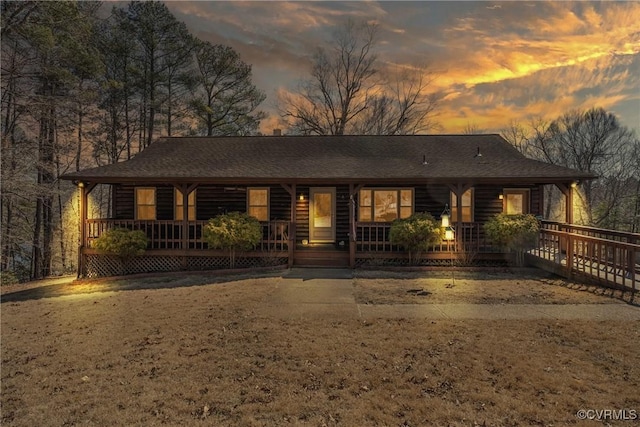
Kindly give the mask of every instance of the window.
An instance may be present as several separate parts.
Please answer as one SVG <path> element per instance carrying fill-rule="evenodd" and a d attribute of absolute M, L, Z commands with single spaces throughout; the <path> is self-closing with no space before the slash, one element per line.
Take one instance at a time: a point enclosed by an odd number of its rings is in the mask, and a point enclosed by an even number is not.
<path fill-rule="evenodd" d="M 503 193 L 503 212 L 509 215 L 524 214 L 529 213 L 529 198 L 530 193 L 528 189 L 505 189 Z"/>
<path fill-rule="evenodd" d="M 141 187 L 135 187 L 135 219 L 140 220 L 156 220 L 156 193 L 155 188 Z"/>
<path fill-rule="evenodd" d="M 462 222 L 473 222 L 473 205 L 474 193 L 472 187 L 463 193 L 461 202 L 462 218 Z M 455 193 L 451 192 L 450 194 L 451 206 L 451 222 L 457 222 L 458 214 L 457 198 Z"/>
<path fill-rule="evenodd" d="M 175 188 L 175 198 L 174 196 L 175 204 L 175 214 L 174 216 L 175 220 L 182 220 L 183 216 L 184 200 L 182 192 Z M 196 190 L 194 190 L 188 194 L 188 220 L 192 221 L 196 219 L 195 210 L 195 206 Z"/>
<path fill-rule="evenodd" d="M 406 218 L 412 215 L 413 211 L 413 189 L 361 189 L 359 195 L 359 199 L 358 220 L 362 222 L 369 222 L 373 221 L 382 222 L 389 222 L 399 218 Z"/>
<path fill-rule="evenodd" d="M 248 188 L 247 197 L 247 201 L 248 207 L 247 211 L 249 215 L 254 217 L 260 221 L 269 221 L 269 188 Z"/>

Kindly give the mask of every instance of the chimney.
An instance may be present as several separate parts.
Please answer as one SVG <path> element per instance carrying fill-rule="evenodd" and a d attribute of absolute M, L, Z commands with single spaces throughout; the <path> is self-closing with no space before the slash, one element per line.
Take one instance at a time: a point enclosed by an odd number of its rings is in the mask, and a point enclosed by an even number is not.
<path fill-rule="evenodd" d="M 281 129 L 277 128 L 275 129 L 273 129 L 273 136 L 281 136 L 282 133 Z"/>

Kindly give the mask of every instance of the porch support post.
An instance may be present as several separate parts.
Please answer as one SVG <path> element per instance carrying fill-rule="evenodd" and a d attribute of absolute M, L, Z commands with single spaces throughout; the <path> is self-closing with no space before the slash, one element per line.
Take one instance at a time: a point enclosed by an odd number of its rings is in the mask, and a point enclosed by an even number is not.
<path fill-rule="evenodd" d="M 296 184 L 286 185 L 288 184 L 280 184 L 290 195 L 290 226 L 288 236 L 288 266 L 289 268 L 293 267 L 294 258 L 295 254 L 295 247 L 297 239 L 296 236 L 297 211 Z"/>
<path fill-rule="evenodd" d="M 79 278 L 83 277 L 85 270 L 85 258 L 83 253 L 87 243 L 87 230 L 88 208 L 88 195 L 93 188 L 97 185 L 93 183 L 88 184 L 78 183 L 80 203 L 79 210 L 79 236 L 78 259 L 78 266 L 77 277 Z"/>
<path fill-rule="evenodd" d="M 450 189 L 456 196 L 456 222 L 455 233 L 454 238 L 455 246 L 457 249 L 458 243 L 460 240 L 460 234 L 462 230 L 463 213 L 462 212 L 462 195 L 473 186 L 470 184 L 458 183 L 454 185 L 450 184 L 448 185 Z M 473 209 L 473 205 L 471 208 Z"/>
<path fill-rule="evenodd" d="M 562 192 L 565 197 L 565 222 L 568 224 L 573 224 L 574 219 L 573 206 L 573 189 L 571 184 L 558 183 L 556 185 L 558 189 Z"/>
<path fill-rule="evenodd" d="M 356 239 L 355 212 L 354 214 L 355 206 L 354 185 L 349 183 L 349 228 L 350 232 L 349 245 L 349 268 L 355 268 L 356 243 Z"/>
<path fill-rule="evenodd" d="M 291 189 L 291 211 L 290 215 L 291 219 L 290 224 L 288 248 L 288 266 L 289 268 L 293 267 L 294 262 L 295 250 L 296 240 L 297 242 L 296 234 L 297 230 L 296 226 L 297 222 L 297 211 L 296 207 L 297 202 L 296 193 L 296 184 L 292 184 Z"/>
<path fill-rule="evenodd" d="M 538 201 L 539 205 L 538 214 L 540 217 L 544 217 L 545 208 L 544 195 L 545 190 L 544 185 L 538 185 Z"/>
<path fill-rule="evenodd" d="M 182 259 L 182 266 L 183 270 L 188 270 L 188 259 L 187 252 L 189 244 L 189 218 L 188 214 L 189 203 L 188 196 L 197 186 L 196 184 L 187 185 L 189 184 L 173 184 L 174 188 L 178 190 L 182 195 L 183 200 L 182 211 L 182 215 L 183 217 L 181 227 L 181 249 L 183 254 Z"/>

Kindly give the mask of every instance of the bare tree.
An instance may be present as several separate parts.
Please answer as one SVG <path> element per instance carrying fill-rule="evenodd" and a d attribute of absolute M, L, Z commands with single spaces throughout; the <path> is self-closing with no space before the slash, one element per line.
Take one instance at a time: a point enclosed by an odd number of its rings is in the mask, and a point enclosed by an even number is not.
<path fill-rule="evenodd" d="M 506 128 L 503 128 L 500 132 L 501 136 L 515 147 L 519 152 L 528 157 L 533 157 L 530 155 L 529 138 L 530 140 L 529 130 L 519 122 L 515 120 L 511 120 Z"/>
<path fill-rule="evenodd" d="M 379 88 L 380 94 L 372 96 L 366 108 L 356 122 L 356 133 L 361 134 L 390 135 L 413 134 L 425 132 L 439 127 L 433 118 L 439 101 L 439 95 L 427 92 L 436 75 L 426 66 L 418 66 L 394 71 Z"/>
<path fill-rule="evenodd" d="M 601 108 L 593 108 L 586 111 L 571 111 L 550 122 L 539 118 L 532 120 L 527 130 L 516 123 L 511 123 L 509 128 L 502 132 L 503 136 L 529 157 L 591 173 L 598 176 L 598 180 L 591 180 L 581 183 L 579 194 L 585 216 L 581 222 L 591 225 L 619 229 L 628 229 L 633 227 L 634 223 L 629 214 L 634 211 L 637 198 L 637 179 L 639 174 L 640 154 L 638 138 L 632 131 L 621 125 L 615 116 Z M 550 214 L 551 203 L 546 203 L 547 208 L 546 217 Z"/>
<path fill-rule="evenodd" d="M 341 135 L 351 132 L 353 120 L 366 108 L 376 84 L 375 77 L 377 71 L 375 67 L 377 56 L 374 51 L 378 29 L 377 25 L 365 23 L 356 24 L 353 20 L 349 20 L 335 32 L 329 48 L 319 47 L 312 58 L 313 65 L 310 78 L 302 82 L 293 94 L 282 95 L 279 101 L 279 108 L 282 116 L 293 121 L 294 127 L 302 134 Z"/>
<path fill-rule="evenodd" d="M 468 122 L 464 129 L 462 133 L 466 135 L 471 135 L 483 133 L 483 129 L 476 123 L 470 122 Z"/>

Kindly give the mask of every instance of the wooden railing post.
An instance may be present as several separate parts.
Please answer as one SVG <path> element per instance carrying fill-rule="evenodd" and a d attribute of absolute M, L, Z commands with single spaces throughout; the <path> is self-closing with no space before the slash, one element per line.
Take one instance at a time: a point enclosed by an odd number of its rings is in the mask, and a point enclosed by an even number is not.
<path fill-rule="evenodd" d="M 628 255 L 627 263 L 628 271 L 630 280 L 632 285 L 632 289 L 635 294 L 636 290 L 636 282 L 635 265 L 636 251 L 630 246 L 627 251 L 627 257 Z"/>
<path fill-rule="evenodd" d="M 571 279 L 572 275 L 573 263 L 574 252 L 573 243 L 573 239 L 571 233 L 565 233 L 567 246 L 566 251 L 566 256 L 567 278 Z"/>

